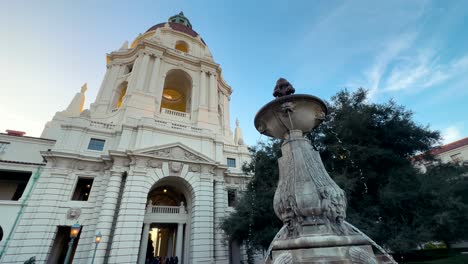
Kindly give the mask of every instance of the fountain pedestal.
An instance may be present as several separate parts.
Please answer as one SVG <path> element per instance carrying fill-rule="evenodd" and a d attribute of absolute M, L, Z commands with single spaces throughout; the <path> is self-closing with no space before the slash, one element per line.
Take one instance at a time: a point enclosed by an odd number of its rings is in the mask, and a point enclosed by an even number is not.
<path fill-rule="evenodd" d="M 325 169 L 318 152 L 314 150 L 311 144 L 303 135 L 318 126 L 324 119 L 327 113 L 327 107 L 319 98 L 309 95 L 293 95 L 294 89 L 285 79 L 279 79 L 275 88 L 274 95 L 278 97 L 260 109 L 255 118 L 255 126 L 260 133 L 276 138 L 285 139 L 282 148 L 282 157 L 278 160 L 279 166 L 279 180 L 274 199 L 274 209 L 276 214 L 286 226 L 285 230 L 272 244 L 272 263 L 378 263 L 374 255 L 369 241 L 345 224 L 346 212 L 346 200 L 344 192 L 331 178 Z"/>

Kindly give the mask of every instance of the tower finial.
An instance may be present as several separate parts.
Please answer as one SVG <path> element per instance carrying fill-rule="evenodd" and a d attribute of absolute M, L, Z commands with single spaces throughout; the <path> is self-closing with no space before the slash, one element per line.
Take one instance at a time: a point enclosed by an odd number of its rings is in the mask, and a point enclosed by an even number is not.
<path fill-rule="evenodd" d="M 239 125 L 239 121 L 236 117 L 236 126 L 234 136 L 234 143 L 237 145 L 244 145 L 243 134 L 242 135 L 242 130 Z"/>

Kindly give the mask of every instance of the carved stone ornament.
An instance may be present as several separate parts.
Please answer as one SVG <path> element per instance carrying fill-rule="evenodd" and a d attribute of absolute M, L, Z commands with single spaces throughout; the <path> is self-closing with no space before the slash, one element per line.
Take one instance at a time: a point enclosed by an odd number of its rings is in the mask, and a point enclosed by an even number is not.
<path fill-rule="evenodd" d="M 192 172 L 196 172 L 194 173 L 200 172 L 201 168 L 200 170 L 200 165 L 192 164 L 190 166 L 190 171 Z"/>
<path fill-rule="evenodd" d="M 207 161 L 196 154 L 188 151 L 179 146 L 175 146 L 173 147 L 167 148 L 153 151 L 145 152 L 142 154 L 151 155 L 157 157 L 176 159 L 180 160 L 195 161 Z"/>
<path fill-rule="evenodd" d="M 77 161 L 76 168 L 76 169 L 81 170 L 87 169 L 86 168 L 86 163 L 84 162 L 79 161 L 78 163 Z"/>
<path fill-rule="evenodd" d="M 78 219 L 80 217 L 81 213 L 81 209 L 79 208 L 69 208 L 67 212 L 67 219 L 74 220 Z"/>
<path fill-rule="evenodd" d="M 378 263 L 375 257 L 367 251 L 360 247 L 355 246 L 350 248 L 348 252 L 351 258 L 353 264 L 378 264 Z"/>
<path fill-rule="evenodd" d="M 181 170 L 183 166 L 183 164 L 179 162 L 172 162 L 170 167 L 172 172 L 175 173 L 179 173 Z"/>
<path fill-rule="evenodd" d="M 282 253 L 275 259 L 274 264 L 293 264 L 293 257 L 291 253 L 289 252 L 286 252 Z"/>
<path fill-rule="evenodd" d="M 345 222 L 347 204 L 344 191 L 337 185 L 329 175 L 324 166 L 319 154 L 303 135 L 311 131 L 321 123 L 327 111 L 327 107 L 323 101 L 311 95 L 291 95 L 295 91 L 291 84 L 281 77 L 277 82 L 273 95 L 278 97 L 261 108 L 255 118 L 255 125 L 258 131 L 270 137 L 284 139 L 281 149 L 282 157 L 278 159 L 279 175 L 278 186 L 275 193 L 273 205 L 275 213 L 285 225 L 283 234 L 272 242 L 272 263 L 345 263 L 372 264 L 377 263 L 368 240 Z"/>
<path fill-rule="evenodd" d="M 151 159 L 147 161 L 147 166 L 148 166 L 152 168 L 160 168 L 161 170 L 162 166 L 162 162 L 157 160 L 151 160 Z"/>
<path fill-rule="evenodd" d="M 276 83 L 276 85 L 274 88 L 273 96 L 276 97 L 280 97 L 288 95 L 293 94 L 295 93 L 295 89 L 293 87 L 287 80 L 283 78 L 279 78 Z"/>

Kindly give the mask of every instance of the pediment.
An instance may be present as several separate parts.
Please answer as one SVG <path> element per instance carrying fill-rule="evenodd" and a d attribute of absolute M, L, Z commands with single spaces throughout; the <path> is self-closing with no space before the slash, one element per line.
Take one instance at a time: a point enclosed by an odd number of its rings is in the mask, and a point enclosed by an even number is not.
<path fill-rule="evenodd" d="M 134 154 L 138 154 L 147 156 L 151 156 L 156 158 L 171 159 L 176 160 L 196 162 L 215 163 L 212 159 L 188 147 L 178 143 L 174 144 L 171 144 L 146 148 L 133 151 Z"/>

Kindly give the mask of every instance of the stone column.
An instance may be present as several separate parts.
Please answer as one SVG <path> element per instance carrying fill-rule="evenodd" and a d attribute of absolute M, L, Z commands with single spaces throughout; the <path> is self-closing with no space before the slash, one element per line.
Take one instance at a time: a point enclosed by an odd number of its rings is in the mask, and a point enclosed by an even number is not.
<path fill-rule="evenodd" d="M 101 210 L 98 221 L 95 229 L 100 231 L 102 235 L 102 239 L 98 247 L 96 252 L 95 263 L 100 264 L 104 262 L 104 258 L 109 240 L 113 221 L 114 215 L 116 208 L 118 197 L 121 185 L 123 171 L 112 170 L 105 193 L 105 196 L 102 205 Z M 88 253 L 91 259 L 93 252 Z"/>
<path fill-rule="evenodd" d="M 141 66 L 144 54 L 142 53 L 140 53 L 135 60 L 134 63 L 132 72 L 128 82 L 128 87 L 127 92 L 135 90 L 136 84 L 137 84 L 140 70 L 142 68 Z"/>
<path fill-rule="evenodd" d="M 178 226 L 177 231 L 176 248 L 176 255 L 180 261 L 181 259 L 182 261 L 182 257 L 183 233 L 183 223 L 179 223 Z"/>
<path fill-rule="evenodd" d="M 146 255 L 148 242 L 149 235 L 150 223 L 144 223 L 142 238 L 140 244 L 140 249 L 138 263 L 143 264 L 145 264 L 146 259 Z"/>
<path fill-rule="evenodd" d="M 230 136 L 231 131 L 230 126 L 230 110 L 229 103 L 230 100 L 228 95 L 223 95 L 224 103 L 224 121 L 225 129 L 226 133 L 225 134 L 226 136 Z"/>
<path fill-rule="evenodd" d="M 210 73 L 209 81 L 210 81 L 209 100 L 209 105 L 210 111 L 213 111 L 217 112 L 217 105 L 218 93 L 217 84 L 215 76 L 215 73 Z"/>
<path fill-rule="evenodd" d="M 141 225 L 144 219 L 148 190 L 146 178 L 146 169 L 142 167 L 138 167 L 141 161 L 137 159 L 135 167 L 132 166 L 128 174 L 122 198 L 116 225 L 110 254 L 109 263 L 135 263 L 138 258 L 139 252 L 139 248 L 141 237 Z"/>
<path fill-rule="evenodd" d="M 167 256 L 169 257 L 173 256 L 174 252 L 173 251 L 174 247 L 173 249 L 173 234 L 175 234 L 171 232 L 170 234 L 168 231 L 168 235 L 167 252 Z"/>
<path fill-rule="evenodd" d="M 137 78 L 134 84 L 135 86 L 135 90 L 144 90 L 145 83 L 148 70 L 149 60 L 150 58 L 148 54 L 143 53 L 142 56 L 143 57 L 139 68 L 137 73 L 136 71 L 135 73 L 137 77 Z"/>
<path fill-rule="evenodd" d="M 152 70 L 149 83 L 145 90 L 151 92 L 156 92 L 158 87 L 157 84 L 159 75 L 159 71 L 161 62 L 161 58 L 157 56 L 154 59 Z"/>
<path fill-rule="evenodd" d="M 199 89 L 200 93 L 199 92 L 200 98 L 199 103 L 200 101 L 200 106 L 207 106 L 206 85 L 206 72 L 202 70 L 200 74 L 200 85 Z"/>
<path fill-rule="evenodd" d="M 211 172 L 211 168 L 208 166 L 202 166 L 202 172 L 200 176 L 200 180 L 198 185 L 194 187 L 195 196 L 192 214 L 192 224 L 191 228 L 192 232 L 191 237 L 191 263 L 212 263 L 214 256 L 213 257 L 214 250 L 213 246 L 214 242 L 214 235 L 213 231 L 214 227 L 213 220 L 214 216 L 213 211 L 213 176 Z M 187 255 L 183 262 L 188 262 Z"/>
<path fill-rule="evenodd" d="M 220 226 L 222 219 L 225 215 L 225 209 L 227 204 L 226 197 L 226 192 L 224 184 L 224 180 L 219 176 L 214 182 L 214 225 L 215 223 L 214 231 L 214 235 L 215 263 L 226 263 L 228 254 L 227 250 L 226 243 L 223 236 L 223 232 L 220 228 Z"/>

